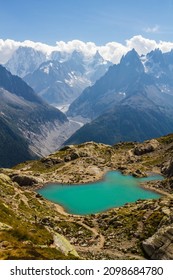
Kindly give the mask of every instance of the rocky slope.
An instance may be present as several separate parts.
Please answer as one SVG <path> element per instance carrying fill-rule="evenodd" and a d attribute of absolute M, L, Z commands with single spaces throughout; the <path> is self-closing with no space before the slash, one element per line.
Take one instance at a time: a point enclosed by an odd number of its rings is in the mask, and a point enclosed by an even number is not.
<path fill-rule="evenodd" d="M 117 144 L 113 146 L 98 144 L 92 142 L 74 146 L 67 146 L 53 154 L 40 160 L 27 162 L 19 165 L 12 169 L 0 169 L 0 206 L 1 210 L 0 223 L 0 259 L 59 259 L 70 258 L 105 259 L 173 259 L 172 240 L 173 220 L 172 216 L 173 204 L 173 168 L 173 134 L 164 137 L 140 143 L 129 142 Z M 143 176 L 152 172 L 161 173 L 166 177 L 163 181 L 145 183 L 144 187 L 151 188 L 165 194 L 160 199 L 156 200 L 139 201 L 95 215 L 78 216 L 66 214 L 61 207 L 45 200 L 33 191 L 37 188 L 42 187 L 46 182 L 77 183 L 94 181 L 102 178 L 106 170 L 119 170 L 124 173 L 136 176 Z"/>
<path fill-rule="evenodd" d="M 0 115 L 0 167 L 5 166 L 3 167 L 13 166 L 17 164 L 26 160 L 30 160 L 34 158 L 35 157 L 34 155 L 29 148 L 27 142 L 13 126 L 13 124 L 11 124 Z"/>
<path fill-rule="evenodd" d="M 172 52 L 164 54 L 157 50 L 150 53 L 145 57 L 140 57 L 134 49 L 121 58 L 120 63 L 109 68 L 105 75 L 98 80 L 92 87 L 85 89 L 81 95 L 71 104 L 67 113 L 68 116 L 81 116 L 90 119 L 91 121 L 74 134 L 65 144 L 79 144 L 88 141 L 93 141 L 111 144 L 121 141 L 142 141 L 170 133 L 172 132 L 173 122 L 173 88 L 172 79 L 173 59 Z"/>
<path fill-rule="evenodd" d="M 69 108 L 68 115 L 73 116 L 79 115 L 90 118 L 92 120 L 99 116 L 110 109 L 111 109 L 116 105 L 121 106 L 121 104 L 125 104 L 134 107 L 134 108 L 138 106 L 142 109 L 152 108 L 153 104 L 157 106 L 162 110 L 167 107 L 169 108 L 169 100 L 173 95 L 173 85 L 172 81 L 173 67 L 173 52 L 163 53 L 159 50 L 153 51 L 145 56 L 139 56 L 137 52 L 133 49 L 124 56 L 121 59 L 120 63 L 112 66 L 109 69 L 92 87 L 85 89 L 81 95 L 73 102 Z"/>
<path fill-rule="evenodd" d="M 58 145 L 61 145 L 67 137 L 71 135 L 79 126 L 74 123 L 69 122 L 63 113 L 47 104 L 39 97 L 35 93 L 21 78 L 13 75 L 2 66 L 0 64 L 0 125 L 0 134 L 1 138 L 0 145 L 0 167 L 9 167 L 25 160 L 31 159 L 48 154 L 57 149 Z"/>
<path fill-rule="evenodd" d="M 127 104 L 123 104 L 115 106 L 110 110 L 92 121 L 91 123 L 87 123 L 73 134 L 70 138 L 65 141 L 64 145 L 77 144 L 82 143 L 86 141 L 94 141 L 98 143 L 103 143 L 112 145 L 121 141 L 143 141 L 147 139 L 151 139 L 154 137 L 158 137 L 166 134 L 172 131 L 173 124 L 173 120 L 165 114 L 159 110 L 157 106 L 152 105 L 152 108 L 144 110 L 145 109 L 138 106 L 128 105 L 129 100 L 128 99 Z M 141 104 L 143 104 L 144 99 L 141 99 Z"/>
<path fill-rule="evenodd" d="M 23 78 L 35 91 L 40 96 L 49 103 L 57 105 L 58 104 L 70 104 L 73 100 L 79 96 L 83 89 L 90 85 L 91 81 L 83 76 L 83 69 L 78 70 L 74 68 L 74 66 L 67 63 L 61 63 L 58 61 L 54 61 L 52 60 L 47 62 L 42 63 L 33 73 L 30 73 Z"/>
<path fill-rule="evenodd" d="M 22 190 L 17 184 L 12 182 L 10 178 L 1 173 L 0 174 L 0 208 L 1 212 L 0 225 L 0 259 L 71 259 L 78 258 L 78 255 L 66 239 L 63 245 L 57 245 L 61 243 L 61 236 L 58 235 L 58 226 L 54 227 L 57 223 L 63 223 L 64 219 L 62 215 L 58 212 L 54 206 L 41 199 L 37 198 L 36 194 L 32 192 Z M 60 227 L 63 229 L 65 225 Z M 71 251 L 71 254 L 68 252 Z"/>

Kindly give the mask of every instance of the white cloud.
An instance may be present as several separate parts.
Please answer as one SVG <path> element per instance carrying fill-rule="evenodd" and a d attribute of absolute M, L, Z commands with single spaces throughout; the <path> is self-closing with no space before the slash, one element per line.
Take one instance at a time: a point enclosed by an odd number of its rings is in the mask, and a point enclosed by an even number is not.
<path fill-rule="evenodd" d="M 93 55 L 98 50 L 102 56 L 106 59 L 111 61 L 114 63 L 118 63 L 120 60 L 123 54 L 127 53 L 131 49 L 135 48 L 139 54 L 145 54 L 157 48 L 161 49 L 164 52 L 170 51 L 173 47 L 173 42 L 167 42 L 163 41 L 157 42 L 155 40 L 151 40 L 143 37 L 141 35 L 137 35 L 125 41 L 125 45 L 117 42 L 110 42 L 106 44 L 98 47 L 95 43 L 91 42 L 86 43 L 78 40 L 74 40 L 67 42 L 62 41 L 56 42 L 56 46 L 52 46 L 38 42 L 29 41 L 29 40 L 22 42 L 11 40 L 10 39 L 4 40 L 0 39 L 0 63 L 5 64 L 19 46 L 24 46 L 31 47 L 35 49 L 43 52 L 49 56 L 52 51 L 62 51 L 70 53 L 75 50 L 81 51 L 88 57 Z"/>
<path fill-rule="evenodd" d="M 144 31 L 147 33 L 157 33 L 159 30 L 159 26 L 158 25 L 154 25 L 156 26 L 144 28 Z"/>
<path fill-rule="evenodd" d="M 145 39 L 147 38 L 145 38 L 140 35 L 136 36 L 135 36 L 128 40 L 126 40 L 126 45 L 128 49 L 132 49 L 134 48 L 141 56 L 141 54 L 145 54 L 159 47 L 158 46 L 158 45 L 155 40 Z"/>
<path fill-rule="evenodd" d="M 168 42 L 160 41 L 158 45 L 158 48 L 162 50 L 162 52 L 167 52 L 171 50 L 172 49 L 173 51 L 173 42 Z"/>
<path fill-rule="evenodd" d="M 7 62 L 9 58 L 10 58 L 16 49 L 21 46 L 26 47 L 31 47 L 37 50 L 39 50 L 47 54 L 51 53 L 51 52 L 53 49 L 54 48 L 50 46 L 45 44 L 40 43 L 36 43 L 32 41 L 26 40 L 28 41 L 23 41 L 23 42 L 11 40 L 10 39 L 4 40 L 0 39 L 0 63 L 3 64 Z"/>
<path fill-rule="evenodd" d="M 97 47 L 94 42 L 89 42 L 85 43 L 79 40 L 73 40 L 66 43 L 63 41 L 56 42 L 56 46 L 54 48 L 54 52 L 55 50 L 60 51 L 62 51 L 70 53 L 75 50 L 79 51 L 84 52 L 86 56 L 90 56 L 94 54 L 96 52 L 97 48 Z"/>
<path fill-rule="evenodd" d="M 0 40 L 0 63 L 5 63 L 9 58 L 11 55 L 20 45 L 18 42 L 11 40 L 5 40 L 5 41 L 1 39 Z"/>
<path fill-rule="evenodd" d="M 110 42 L 103 46 L 98 47 L 98 50 L 103 57 L 107 60 L 109 60 L 113 62 L 114 63 L 118 63 L 120 60 L 123 54 L 127 53 L 129 49 L 128 48 L 128 47 L 116 42 Z"/>

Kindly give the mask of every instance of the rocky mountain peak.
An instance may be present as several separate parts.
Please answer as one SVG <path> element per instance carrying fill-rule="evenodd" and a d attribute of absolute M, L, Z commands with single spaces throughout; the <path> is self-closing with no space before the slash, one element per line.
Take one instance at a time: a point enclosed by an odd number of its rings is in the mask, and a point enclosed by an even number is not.
<path fill-rule="evenodd" d="M 120 62 L 120 65 L 125 68 L 130 69 L 130 68 L 134 70 L 132 71 L 140 72 L 144 72 L 144 68 L 139 56 L 135 49 L 132 49 L 132 50 L 128 52 L 125 56 L 123 56 Z"/>
<path fill-rule="evenodd" d="M 163 54 L 161 50 L 158 48 L 154 50 L 147 54 L 148 59 L 149 58 L 150 58 L 154 59 L 152 60 L 156 62 L 159 60 L 157 59 L 163 58 Z"/>
<path fill-rule="evenodd" d="M 122 63 L 126 61 L 131 61 L 135 59 L 139 59 L 139 56 L 136 50 L 134 48 L 128 52 L 124 55 L 122 57 L 120 63 Z"/>
<path fill-rule="evenodd" d="M 165 66 L 165 61 L 164 56 L 160 49 L 154 49 L 156 50 L 152 51 L 148 54 L 147 55 L 146 57 L 148 61 L 147 61 L 146 65 L 148 65 L 148 67 L 153 67 L 154 64 L 161 67 L 165 67 L 166 65 Z"/>
<path fill-rule="evenodd" d="M 98 50 L 97 50 L 93 58 L 93 60 L 99 61 L 98 60 L 100 61 L 101 59 L 103 61 L 104 60 L 102 56 L 100 54 Z"/>
<path fill-rule="evenodd" d="M 79 61 L 83 61 L 84 57 L 83 53 L 79 51 L 75 50 L 74 50 L 71 55 L 70 59 L 72 60 L 76 60 L 77 59 Z"/>

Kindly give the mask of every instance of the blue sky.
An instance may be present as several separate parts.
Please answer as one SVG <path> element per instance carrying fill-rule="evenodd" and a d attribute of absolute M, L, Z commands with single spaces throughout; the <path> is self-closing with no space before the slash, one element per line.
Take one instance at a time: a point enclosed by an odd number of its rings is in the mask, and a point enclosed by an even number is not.
<path fill-rule="evenodd" d="M 0 38 L 5 39 L 10 39 L 22 41 L 26 39 L 43 42 L 49 44 L 55 44 L 55 42 L 60 40 L 67 41 L 75 39 L 81 40 L 85 42 L 92 41 L 98 44 L 104 44 L 111 41 L 123 42 L 127 39 L 139 34 L 150 39 L 168 41 L 173 41 L 173 0 L 85 0 L 30 0 L 26 1 L 22 0 L 0 0 Z"/>

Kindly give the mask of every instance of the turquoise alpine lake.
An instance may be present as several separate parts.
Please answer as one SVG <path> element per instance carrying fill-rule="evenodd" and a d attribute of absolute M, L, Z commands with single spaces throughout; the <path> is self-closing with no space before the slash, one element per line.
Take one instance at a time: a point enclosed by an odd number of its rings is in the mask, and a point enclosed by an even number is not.
<path fill-rule="evenodd" d="M 135 178 L 132 176 L 127 176 L 123 175 L 119 172 L 115 171 L 111 171 L 106 174 L 102 181 L 98 181 L 93 183 L 74 185 L 56 184 L 48 184 L 43 188 L 38 190 L 37 192 L 47 199 L 53 202 L 61 205 L 68 213 L 81 215 L 92 214 L 102 212 L 111 208 L 122 206 L 127 203 L 131 203 L 136 201 L 139 199 L 157 199 L 161 197 L 161 195 L 155 192 L 147 190 L 139 186 L 141 182 L 156 180 L 161 180 L 164 178 L 162 176 L 158 175 L 142 178 Z"/>

